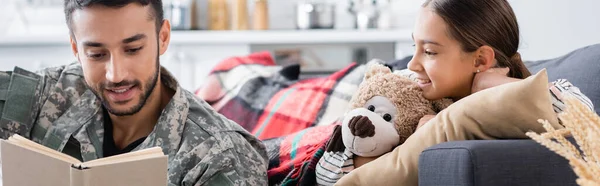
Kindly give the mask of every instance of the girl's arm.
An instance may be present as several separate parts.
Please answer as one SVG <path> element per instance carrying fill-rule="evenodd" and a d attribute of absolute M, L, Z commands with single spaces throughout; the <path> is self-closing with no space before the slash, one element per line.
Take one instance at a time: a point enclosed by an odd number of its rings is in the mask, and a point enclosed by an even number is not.
<path fill-rule="evenodd" d="M 565 105 L 562 100 L 565 95 L 570 95 L 574 97 L 587 106 L 590 110 L 594 111 L 593 104 L 589 98 L 582 93 L 581 93 L 579 89 L 565 79 L 559 79 L 549 83 L 548 86 L 550 95 L 552 102 L 553 108 L 556 113 L 560 113 L 565 109 Z M 512 82 L 519 81 L 519 79 L 508 77 L 504 75 L 504 71 L 493 71 L 489 72 L 488 71 L 484 72 L 478 73 L 474 79 L 473 84 L 472 92 L 474 93 L 479 91 L 485 89 Z"/>
<path fill-rule="evenodd" d="M 586 96 L 580 92 L 579 88 L 575 87 L 575 86 L 565 79 L 559 79 L 550 83 L 549 91 L 551 96 L 553 108 L 556 113 L 560 113 L 565 109 L 565 105 L 562 100 L 565 95 L 570 95 L 574 97 L 589 108 L 592 111 L 594 111 L 594 107 L 592 101 Z"/>

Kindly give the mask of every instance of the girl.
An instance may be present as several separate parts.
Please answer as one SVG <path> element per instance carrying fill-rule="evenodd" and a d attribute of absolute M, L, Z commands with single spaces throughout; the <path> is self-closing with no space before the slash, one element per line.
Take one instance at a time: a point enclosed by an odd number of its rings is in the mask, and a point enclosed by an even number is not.
<path fill-rule="evenodd" d="M 531 75 L 522 61 L 517 51 L 519 44 L 519 29 L 516 18 L 512 9 L 506 0 L 426 0 L 420 11 L 413 30 L 413 39 L 415 43 L 415 53 L 408 65 L 408 70 L 399 73 L 415 79 L 424 92 L 424 97 L 430 100 L 445 98 L 450 98 L 456 101 L 482 90 L 511 82 L 519 81 Z M 353 170 L 372 177 L 368 179 L 379 183 L 366 182 L 354 172 L 341 178 L 337 183 L 341 185 L 352 184 L 384 185 L 390 183 L 402 185 L 416 185 L 416 173 L 399 173 L 398 170 L 416 172 L 417 170 L 402 169 L 410 166 L 380 170 L 368 163 L 365 168 Z M 549 92 L 555 112 L 560 112 L 565 108 L 561 99 L 564 94 L 571 94 L 593 110 L 592 102 L 566 80 L 559 80 L 548 84 Z M 353 156 L 353 166 L 357 168 L 375 159 Z M 377 164 L 397 164 L 397 157 L 391 157 L 397 152 L 392 152 L 385 160 L 377 159 Z M 419 123 L 420 127 L 435 116 L 424 116 Z M 414 149 L 403 149 L 408 152 Z M 393 151 L 403 151 L 397 148 Z"/>
<path fill-rule="evenodd" d="M 423 5 L 415 25 L 413 34 L 416 50 L 413 58 L 408 65 L 409 70 L 402 73 L 417 80 L 424 93 L 425 98 L 432 100 L 444 98 L 451 98 L 455 101 L 481 90 L 526 78 L 531 75 L 523 63 L 517 50 L 519 43 L 519 29 L 516 18 L 507 0 L 464 1 L 448 0 L 427 0 Z M 549 84 L 554 109 L 557 113 L 563 110 L 564 104 L 560 99 L 565 92 L 574 96 L 593 110 L 592 102 L 567 80 L 558 80 Z M 420 126 L 433 117 L 432 115 L 423 117 Z"/>

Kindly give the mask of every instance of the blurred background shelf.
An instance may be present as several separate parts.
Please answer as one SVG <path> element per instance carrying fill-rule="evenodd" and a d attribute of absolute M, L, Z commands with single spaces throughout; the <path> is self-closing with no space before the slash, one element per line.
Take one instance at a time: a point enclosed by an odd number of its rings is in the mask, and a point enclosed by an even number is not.
<path fill-rule="evenodd" d="M 415 50 L 412 46 L 411 31 L 422 1 L 376 0 L 267 0 L 267 5 L 258 5 L 256 0 L 162 0 L 166 19 L 170 20 L 173 29 L 171 43 L 166 53 L 160 56 L 160 62 L 175 74 L 184 88 L 195 89 L 201 84 L 214 65 L 227 58 L 247 55 L 254 52 L 270 51 L 279 65 L 301 63 L 303 73 L 316 75 L 325 74 L 342 68 L 352 62 L 363 63 L 375 57 L 385 61 L 394 61 L 413 54 Z M 0 0 L 0 70 L 11 70 L 16 66 L 31 70 L 70 63 L 76 61 L 69 44 L 69 37 L 63 13 L 63 0 Z M 582 0 L 575 2 L 555 0 L 531 0 L 527 1 L 509 0 L 518 19 L 521 35 L 519 51 L 524 60 L 539 60 L 557 57 L 582 46 L 598 43 L 600 39 L 600 24 L 589 24 L 600 22 L 599 12 L 595 10 L 600 4 L 599 0 Z M 357 19 L 360 15 L 370 15 L 375 8 L 377 16 L 362 20 L 369 20 L 365 24 Z M 217 2 L 230 8 L 220 9 L 213 6 Z M 183 2 L 187 2 L 185 6 L 178 6 Z M 222 16 L 230 17 L 225 20 Z"/>
<path fill-rule="evenodd" d="M 256 52 L 269 51 L 278 65 L 301 64 L 302 73 L 314 75 L 327 74 L 340 69 L 353 62 L 363 63 L 374 58 L 391 61 L 413 53 L 411 34 L 412 23 L 416 10 L 408 7 L 419 7 L 420 2 L 387 0 L 213 0 L 163 0 L 164 18 L 170 20 L 172 31 L 171 41 L 165 54 L 160 56 L 160 63 L 173 73 L 184 88 L 192 90 L 200 86 L 213 66 L 227 58 L 246 55 Z M 0 25 L 6 25 L 0 28 L 0 70 L 11 70 L 15 65 L 30 70 L 70 63 L 76 61 L 69 43 L 69 34 L 64 17 L 62 0 L 0 0 L 4 3 L 0 8 Z"/>
<path fill-rule="evenodd" d="M 207 44 L 286 44 L 290 43 L 303 44 L 334 43 L 371 43 L 388 42 L 411 41 L 411 30 L 405 30 L 340 30 L 328 29 L 326 30 L 284 30 L 280 31 L 276 30 L 260 31 L 175 31 L 172 37 L 172 42 L 176 44 L 200 43 Z"/>
<path fill-rule="evenodd" d="M 184 88 L 192 90 L 201 85 L 212 67 L 219 62 L 230 57 L 247 55 L 254 52 L 270 51 L 278 64 L 283 65 L 297 63 L 302 63 L 302 72 L 311 75 L 327 74 L 340 69 L 352 62 L 363 63 L 373 58 L 377 58 L 388 61 L 400 58 L 409 54 L 413 51 L 412 47 L 411 30 L 401 29 L 378 30 L 374 29 L 363 30 L 347 29 L 313 29 L 309 30 L 267 30 L 219 31 L 197 30 L 184 31 L 176 30 L 172 31 L 171 41 L 166 53 L 160 56 L 161 64 L 170 70 L 180 79 L 180 83 Z M 0 37 L 0 70 L 12 70 L 12 67 L 17 66 L 31 70 L 73 62 L 77 59 L 73 55 L 69 42 L 68 30 L 55 29 L 51 32 L 23 32 L 8 34 Z"/>
<path fill-rule="evenodd" d="M 399 29 L 391 30 L 347 30 L 323 29 L 321 30 L 285 30 L 245 31 L 172 31 L 171 44 L 179 45 L 180 44 L 199 44 L 203 45 L 214 44 L 247 44 L 251 45 L 256 44 L 312 44 L 357 43 L 382 43 L 387 42 L 391 43 L 400 42 L 411 42 L 411 30 L 406 29 L 404 30 Z M 30 34 L 10 35 L 0 36 L 0 47 L 5 47 L 24 46 L 31 45 L 35 46 L 46 45 L 69 45 L 69 37 L 67 33 L 60 34 L 28 35 Z"/>

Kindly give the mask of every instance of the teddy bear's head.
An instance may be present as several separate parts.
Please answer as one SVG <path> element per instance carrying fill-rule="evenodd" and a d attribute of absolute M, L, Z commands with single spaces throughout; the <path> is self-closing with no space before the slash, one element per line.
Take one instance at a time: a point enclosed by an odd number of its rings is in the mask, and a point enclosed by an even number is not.
<path fill-rule="evenodd" d="M 434 106 L 433 102 L 426 99 L 422 96 L 422 91 L 414 81 L 406 77 L 392 73 L 391 69 L 378 63 L 368 63 L 367 70 L 363 82 L 359 85 L 358 90 L 353 96 L 350 103 L 350 111 L 346 114 L 342 123 L 342 139 L 345 147 L 354 153 L 360 156 L 367 157 L 377 156 L 390 151 L 395 147 L 404 142 L 416 129 L 420 118 L 427 114 L 435 114 L 437 110 Z"/>

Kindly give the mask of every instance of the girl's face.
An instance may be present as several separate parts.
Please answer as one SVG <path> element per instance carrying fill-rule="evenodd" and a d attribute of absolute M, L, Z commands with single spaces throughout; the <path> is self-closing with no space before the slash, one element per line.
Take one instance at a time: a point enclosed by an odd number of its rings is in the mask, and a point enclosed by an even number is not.
<path fill-rule="evenodd" d="M 415 43 L 415 53 L 408 65 L 409 69 L 417 73 L 418 81 L 419 86 L 423 89 L 425 99 L 434 100 L 444 98 L 450 98 L 457 100 L 467 96 L 471 93 L 472 80 L 477 69 L 475 66 L 476 58 L 475 53 L 468 53 L 463 51 L 459 42 L 451 37 L 447 25 L 444 20 L 429 8 L 425 7 L 420 9 L 413 31 L 413 39 Z"/>

